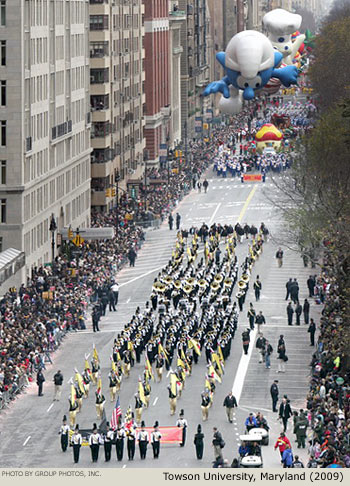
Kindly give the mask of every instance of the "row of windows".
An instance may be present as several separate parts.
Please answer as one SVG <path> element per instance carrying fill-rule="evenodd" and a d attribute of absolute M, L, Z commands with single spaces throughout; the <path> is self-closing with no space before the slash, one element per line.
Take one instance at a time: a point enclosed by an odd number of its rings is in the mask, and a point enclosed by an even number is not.
<path fill-rule="evenodd" d="M 24 250 L 27 256 L 28 255 L 39 249 L 41 247 L 48 241 L 49 237 L 49 220 L 45 219 L 43 222 L 39 223 L 36 227 L 24 234 Z"/>
<path fill-rule="evenodd" d="M 40 113 L 31 117 L 31 132 L 32 140 L 33 142 L 39 140 L 48 136 L 49 125 L 48 120 L 48 112 L 46 111 L 47 112 Z"/>
<path fill-rule="evenodd" d="M 90 179 L 90 164 L 89 160 L 85 160 L 71 169 L 67 170 L 64 174 L 59 175 L 54 179 L 40 187 L 34 190 L 29 194 L 24 197 L 24 221 L 27 221 L 46 210 L 48 206 L 53 204 L 58 200 L 62 198 L 66 195 L 80 187 L 84 182 Z M 79 213 L 74 213 L 73 219 L 82 213 Z"/>

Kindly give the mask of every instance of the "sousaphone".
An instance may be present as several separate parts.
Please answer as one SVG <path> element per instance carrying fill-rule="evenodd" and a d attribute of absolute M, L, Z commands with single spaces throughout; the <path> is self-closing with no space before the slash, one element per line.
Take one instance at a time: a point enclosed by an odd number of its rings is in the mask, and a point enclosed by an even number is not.
<path fill-rule="evenodd" d="M 214 278 L 215 282 L 220 283 L 221 283 L 223 279 L 223 275 L 221 274 L 217 274 Z"/>
<path fill-rule="evenodd" d="M 224 281 L 224 286 L 225 288 L 229 288 L 232 284 L 233 283 L 233 279 L 231 278 L 226 278 Z"/>
<path fill-rule="evenodd" d="M 240 290 L 244 290 L 247 286 L 246 282 L 241 279 L 240 281 L 239 279 L 238 286 Z"/>
<path fill-rule="evenodd" d="M 183 290 L 186 294 L 190 294 L 192 292 L 193 288 L 191 285 L 186 284 L 183 288 Z"/>

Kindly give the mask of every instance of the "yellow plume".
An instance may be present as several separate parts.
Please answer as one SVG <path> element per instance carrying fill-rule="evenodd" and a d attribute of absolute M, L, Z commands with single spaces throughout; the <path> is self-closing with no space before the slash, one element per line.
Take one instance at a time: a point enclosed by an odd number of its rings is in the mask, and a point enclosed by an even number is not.
<path fill-rule="evenodd" d="M 76 372 L 75 376 L 75 380 L 77 381 L 79 389 L 81 392 L 81 393 L 85 394 L 85 388 L 84 386 L 82 377 L 79 372 Z"/>
<path fill-rule="evenodd" d="M 97 350 L 95 346 L 94 345 L 93 352 L 93 358 L 97 360 L 99 363 L 99 358 Z"/>
<path fill-rule="evenodd" d="M 171 373 L 170 378 L 170 383 L 171 391 L 176 397 L 177 393 L 177 381 L 175 373 Z"/>
<path fill-rule="evenodd" d="M 74 384 L 71 384 L 71 395 L 70 402 L 71 400 L 71 405 L 74 406 L 76 402 L 76 393 L 75 389 Z"/>

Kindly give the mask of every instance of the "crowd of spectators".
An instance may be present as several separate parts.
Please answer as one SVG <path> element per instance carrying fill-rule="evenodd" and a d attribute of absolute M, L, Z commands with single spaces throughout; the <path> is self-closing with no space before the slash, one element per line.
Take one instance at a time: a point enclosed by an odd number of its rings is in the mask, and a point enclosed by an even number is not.
<path fill-rule="evenodd" d="M 312 375 L 309 393 L 307 397 L 307 406 L 312 433 L 309 445 L 310 461 L 318 464 L 322 467 L 350 467 L 350 377 L 347 326 L 348 322 L 346 317 L 349 305 L 344 292 L 347 277 L 336 272 L 334 261 L 327 249 L 324 259 L 324 264 L 319 284 L 325 293 L 325 303 L 320 321 L 317 351 L 313 356 L 311 363 Z"/>

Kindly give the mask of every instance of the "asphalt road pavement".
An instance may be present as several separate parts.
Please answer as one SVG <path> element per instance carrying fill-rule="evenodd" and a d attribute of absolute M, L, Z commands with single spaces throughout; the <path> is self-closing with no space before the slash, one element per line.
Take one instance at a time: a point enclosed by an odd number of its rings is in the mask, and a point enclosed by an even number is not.
<path fill-rule="evenodd" d="M 175 425 L 180 409 L 184 409 L 188 425 L 186 446 L 162 445 L 159 459 L 154 461 L 150 445 L 146 461 L 140 461 L 138 450 L 132 463 L 126 459 L 126 450 L 123 462 L 117 462 L 114 450 L 111 463 L 104 463 L 103 448 L 96 467 L 209 467 L 214 458 L 211 442 L 213 426 L 217 426 L 222 433 L 226 443 L 223 455 L 231 462 L 237 455 L 239 435 L 244 432 L 244 422 L 250 411 L 263 411 L 271 427 L 270 445 L 263 447 L 264 466 L 279 467 L 279 454 L 273 450 L 273 444 L 281 430 L 276 414 L 272 413 L 269 389 L 274 379 L 279 379 L 280 395 L 287 394 L 296 410 L 304 406 L 308 385 L 309 363 L 312 352 L 306 325 L 287 327 L 285 292 L 285 284 L 289 277 L 299 278 L 301 301 L 307 296 L 306 280 L 312 269 L 304 268 L 299 254 L 285 247 L 283 268 L 277 268 L 275 256 L 278 244 L 276 240 L 282 223 L 276 210 L 270 203 L 271 197 L 278 197 L 277 189 L 267 176 L 266 183 L 242 183 L 237 179 L 218 179 L 209 168 L 207 175 L 209 186 L 207 194 L 192 191 L 174 210 L 182 215 L 182 227 L 201 224 L 246 222 L 259 227 L 262 220 L 268 227 L 272 237 L 264 246 L 263 252 L 253 269 L 250 288 L 244 309 L 239 319 L 239 327 L 232 345 L 231 355 L 225 364 L 225 373 L 222 384 L 218 384 L 208 422 L 202 423 L 200 395 L 204 388 L 206 365 L 204 355 L 193 369 L 192 377 L 188 377 L 175 417 L 170 416 L 167 390 L 168 380 L 165 372 L 162 383 L 153 383 L 149 409 L 142 413 L 147 426 L 152 426 L 157 419 L 161 425 Z M 5 411 L 0 413 L 0 463 L 2 467 L 74 467 L 71 450 L 65 453 L 61 452 L 58 432 L 63 415 L 68 413 L 69 380 L 74 374 L 74 367 L 83 370 L 85 353 L 92 353 L 93 343 L 99 351 L 107 421 L 110 419 L 114 403 L 109 402 L 108 377 L 113 339 L 129 320 L 137 306 L 143 307 L 150 294 L 152 283 L 158 272 L 170 259 L 177 231 L 170 231 L 165 221 L 158 230 L 149 230 L 134 267 L 126 267 L 119 272 L 117 279 L 120 285 L 119 302 L 116 312 L 109 312 L 101 319 L 100 333 L 93 333 L 89 322 L 87 330 L 69 334 L 53 358 L 55 364 L 47 366 L 43 397 L 37 397 L 37 386 L 33 384 Z M 256 311 L 262 310 L 267 322 L 263 332 L 274 348 L 270 369 L 259 363 L 254 343 L 246 356 L 242 355 L 241 333 L 248 324 L 246 315 L 249 302 L 255 302 L 252 285 L 258 273 L 263 285 L 261 300 L 254 304 Z M 124 413 L 130 403 L 133 407 L 138 378 L 143 374 L 144 365 L 142 360 L 134 366 L 129 379 L 123 381 L 120 396 L 121 408 Z M 90 386 L 90 399 L 84 400 L 82 411 L 76 418 L 81 428 L 88 428 L 97 422 L 94 399 L 94 388 Z M 289 360 L 284 374 L 277 373 L 276 347 L 279 334 L 284 334 Z M 232 388 L 239 401 L 233 424 L 228 424 L 223 404 L 224 398 Z M 205 447 L 202 461 L 196 461 L 193 437 L 200 422 L 205 436 Z M 62 371 L 64 378 L 61 402 L 53 402 L 53 375 L 58 369 Z M 89 448 L 82 448 L 79 467 L 93 467 Z M 237 248 L 236 253 L 240 264 L 247 253 L 248 243 L 245 239 Z M 318 317 L 318 306 L 311 302 L 311 316 Z M 290 426 L 287 435 L 294 441 Z M 306 459 L 305 450 L 299 454 Z"/>

